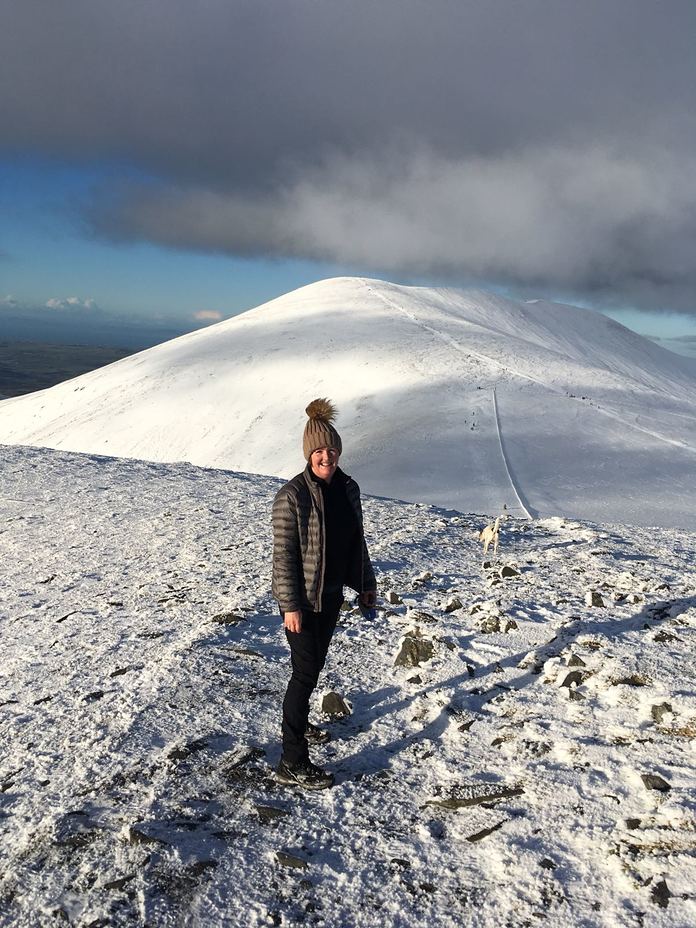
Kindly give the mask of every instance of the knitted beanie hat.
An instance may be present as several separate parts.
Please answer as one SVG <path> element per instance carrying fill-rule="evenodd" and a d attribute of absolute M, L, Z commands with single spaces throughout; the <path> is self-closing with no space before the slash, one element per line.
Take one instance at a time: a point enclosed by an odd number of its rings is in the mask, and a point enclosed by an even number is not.
<path fill-rule="evenodd" d="M 303 439 L 303 450 L 305 459 L 308 461 L 313 451 L 325 447 L 335 448 L 340 454 L 342 450 L 342 443 L 341 438 L 332 423 L 337 411 L 333 403 L 325 398 L 317 398 L 310 403 L 305 410 L 309 418 L 304 430 Z"/>

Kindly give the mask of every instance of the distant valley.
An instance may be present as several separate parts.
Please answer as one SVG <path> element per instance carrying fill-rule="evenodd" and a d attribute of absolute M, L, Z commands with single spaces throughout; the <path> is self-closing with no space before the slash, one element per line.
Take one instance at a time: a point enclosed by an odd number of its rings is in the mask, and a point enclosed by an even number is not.
<path fill-rule="evenodd" d="M 104 366 L 129 355 L 130 351 L 116 348 L 73 345 L 62 345 L 33 342 L 22 342 L 0 341 L 0 399 L 18 396 L 44 389 Z"/>

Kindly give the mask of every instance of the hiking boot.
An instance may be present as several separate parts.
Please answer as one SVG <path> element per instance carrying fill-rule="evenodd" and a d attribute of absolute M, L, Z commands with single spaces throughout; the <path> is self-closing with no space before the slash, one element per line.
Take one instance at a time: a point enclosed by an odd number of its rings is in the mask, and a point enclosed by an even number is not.
<path fill-rule="evenodd" d="M 305 732 L 305 738 L 310 745 L 319 745 L 327 743 L 331 740 L 331 735 L 328 731 L 317 726 L 311 723 L 308 723 Z"/>
<path fill-rule="evenodd" d="M 276 781 L 284 785 L 298 786 L 304 789 L 313 790 L 325 789 L 332 786 L 334 782 L 334 775 L 323 770 L 309 761 L 302 761 L 292 766 L 281 760 L 276 771 Z"/>

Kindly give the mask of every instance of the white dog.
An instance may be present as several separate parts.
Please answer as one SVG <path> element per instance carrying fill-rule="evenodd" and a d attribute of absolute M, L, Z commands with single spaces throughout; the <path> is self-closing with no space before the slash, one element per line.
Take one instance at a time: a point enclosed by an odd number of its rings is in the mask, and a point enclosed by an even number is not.
<path fill-rule="evenodd" d="M 478 537 L 483 544 L 483 555 L 486 556 L 490 544 L 493 543 L 494 553 L 497 557 L 499 541 L 499 533 L 500 517 L 497 517 L 494 523 L 491 523 L 481 530 Z"/>

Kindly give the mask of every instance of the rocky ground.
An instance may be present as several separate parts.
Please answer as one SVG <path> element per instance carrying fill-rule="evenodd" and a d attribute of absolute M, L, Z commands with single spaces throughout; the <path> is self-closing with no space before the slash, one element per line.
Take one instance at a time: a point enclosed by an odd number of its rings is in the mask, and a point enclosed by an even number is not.
<path fill-rule="evenodd" d="M 690 926 L 696 923 L 696 837 L 694 751 L 696 731 L 696 540 L 691 533 L 588 524 L 559 519 L 504 521 L 499 556 L 483 563 L 476 535 L 486 517 L 379 499 L 365 500 L 366 523 L 381 594 L 377 620 L 368 624 L 347 600 L 317 699 L 315 721 L 329 726 L 334 738 L 314 758 L 337 773 L 334 789 L 310 795 L 276 785 L 271 771 L 278 760 L 278 709 L 288 677 L 286 644 L 269 594 L 270 546 L 268 515 L 278 480 L 203 469 L 2 447 L 0 637 L 0 925 L 177 925 L 476 926 Z M 340 700 L 322 715 L 322 699 L 331 692 Z"/>

